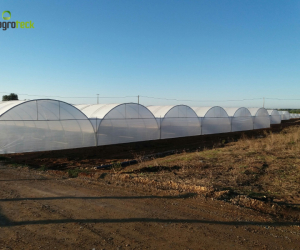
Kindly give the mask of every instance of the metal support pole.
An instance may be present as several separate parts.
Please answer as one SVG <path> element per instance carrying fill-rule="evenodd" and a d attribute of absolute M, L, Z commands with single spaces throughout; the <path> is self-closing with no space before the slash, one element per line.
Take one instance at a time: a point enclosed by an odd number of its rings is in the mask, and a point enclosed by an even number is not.
<path fill-rule="evenodd" d="M 97 94 L 97 104 L 99 104 L 99 94 Z"/>
<path fill-rule="evenodd" d="M 98 119 L 96 116 L 96 125 L 95 132 L 96 142 L 96 146 L 98 146 L 98 138 L 97 134 L 98 128 L 98 122 L 97 124 Z"/>
<path fill-rule="evenodd" d="M 160 117 L 160 121 L 159 125 L 160 129 L 160 135 L 159 139 L 161 139 L 161 115 Z"/>
<path fill-rule="evenodd" d="M 38 101 L 36 101 L 37 114 L 37 120 L 39 120 L 38 117 Z"/>

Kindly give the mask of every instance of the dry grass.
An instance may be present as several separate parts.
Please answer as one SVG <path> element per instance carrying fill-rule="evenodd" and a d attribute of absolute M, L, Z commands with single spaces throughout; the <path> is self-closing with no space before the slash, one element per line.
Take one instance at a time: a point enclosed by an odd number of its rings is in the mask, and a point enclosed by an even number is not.
<path fill-rule="evenodd" d="M 163 158 L 145 162 L 141 161 L 139 165 L 122 170 L 123 174 L 130 174 L 134 177 L 141 177 L 157 182 L 168 182 L 177 183 L 178 185 L 201 186 L 208 189 L 221 190 L 229 189 L 240 194 L 245 194 L 256 198 L 265 197 L 291 203 L 300 203 L 300 129 L 298 126 L 284 129 L 281 133 L 276 134 L 272 133 L 267 133 L 260 138 L 250 138 L 244 137 L 237 142 L 230 143 L 221 148 L 217 148 L 213 149 L 190 153 L 183 153 Z"/>

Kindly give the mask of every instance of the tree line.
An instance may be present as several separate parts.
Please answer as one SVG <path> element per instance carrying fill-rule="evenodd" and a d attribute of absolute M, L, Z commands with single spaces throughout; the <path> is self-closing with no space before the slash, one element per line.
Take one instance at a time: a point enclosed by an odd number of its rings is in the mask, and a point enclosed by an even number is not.
<path fill-rule="evenodd" d="M 18 100 L 18 95 L 14 93 L 12 93 L 8 95 L 3 95 L 2 97 L 2 101 L 5 101 Z"/>

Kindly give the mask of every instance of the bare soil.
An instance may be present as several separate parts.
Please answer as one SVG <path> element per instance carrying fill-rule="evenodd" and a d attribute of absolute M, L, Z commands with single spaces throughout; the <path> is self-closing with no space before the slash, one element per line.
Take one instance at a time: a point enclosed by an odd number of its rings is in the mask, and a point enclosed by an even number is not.
<path fill-rule="evenodd" d="M 95 181 L 81 177 L 77 178 L 65 178 L 45 172 L 40 172 L 27 168 L 16 168 L 1 165 L 0 170 L 0 249 L 7 249 L 299 249 L 300 229 L 299 222 L 293 222 L 274 218 L 274 217 L 228 203 L 223 201 L 208 199 L 200 195 L 195 195 L 172 190 L 151 190 L 147 187 L 140 187 L 125 183 L 116 182 L 109 184 L 104 180 Z"/>

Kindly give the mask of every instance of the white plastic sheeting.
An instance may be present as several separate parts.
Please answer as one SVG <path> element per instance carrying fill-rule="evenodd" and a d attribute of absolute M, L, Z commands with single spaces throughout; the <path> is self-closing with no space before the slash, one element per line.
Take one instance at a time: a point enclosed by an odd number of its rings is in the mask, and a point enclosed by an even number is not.
<path fill-rule="evenodd" d="M 247 108 L 241 107 L 239 108 L 224 108 L 228 115 L 231 119 L 231 130 L 232 132 L 243 131 L 252 130 L 253 128 L 253 120 L 250 112 Z"/>
<path fill-rule="evenodd" d="M 10 101 L 0 102 L 0 154 L 13 153 L 45 151 L 96 146 L 96 140 L 92 125 L 85 115 L 71 105 L 60 101 L 44 99 L 46 100 L 16 101 Z"/>
<path fill-rule="evenodd" d="M 106 104 L 84 105 L 76 105 L 76 107 L 82 111 L 91 121 L 97 134 L 97 145 L 104 145 L 125 143 L 132 142 L 154 140 L 159 139 L 159 126 L 154 116 L 147 108 L 142 105 L 134 103 L 126 103 L 124 104 Z"/>
<path fill-rule="evenodd" d="M 184 105 L 177 105 L 175 106 L 148 106 L 148 108 L 153 114 L 159 122 L 160 128 L 160 139 L 182 137 L 200 135 L 201 133 L 201 125 L 198 117 L 194 110 L 188 106 Z"/>
<path fill-rule="evenodd" d="M 277 110 L 267 110 L 270 117 L 270 124 L 280 124 L 281 122 L 281 116 Z"/>
<path fill-rule="evenodd" d="M 279 124 L 281 119 L 300 118 L 299 114 L 291 114 L 287 111 L 267 110 L 263 108 L 239 108 L 205 107 L 190 107 L 185 105 L 167 106 L 152 106 L 146 107 L 136 103 L 112 104 L 82 105 L 73 106 L 61 101 L 46 99 L 41 100 L 0 102 L 0 154 L 13 153 L 43 151 L 88 147 L 92 146 L 124 143 L 191 136 L 232 132 L 264 128 L 268 128 L 272 124 Z"/>
<path fill-rule="evenodd" d="M 201 133 L 202 135 L 209 134 L 214 134 L 231 132 L 231 122 L 229 117 L 225 110 L 222 107 L 216 106 L 212 107 L 193 107 L 191 108 L 195 111 L 201 122 Z"/>
<path fill-rule="evenodd" d="M 289 120 L 290 118 L 290 113 L 287 111 L 278 111 L 281 116 L 281 120 Z"/>
<path fill-rule="evenodd" d="M 268 111 L 264 108 L 248 108 L 253 118 L 253 129 L 257 129 L 270 128 L 270 119 Z"/>

